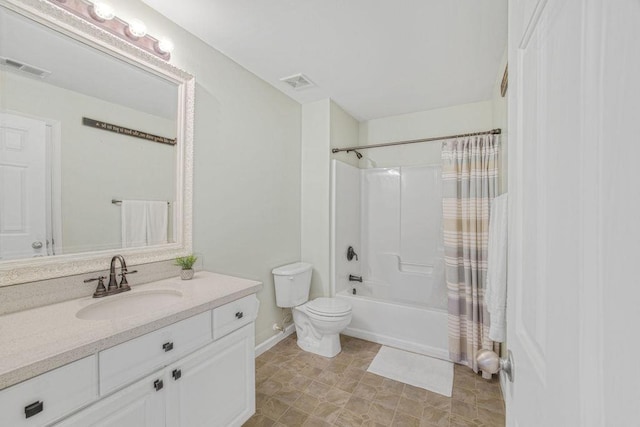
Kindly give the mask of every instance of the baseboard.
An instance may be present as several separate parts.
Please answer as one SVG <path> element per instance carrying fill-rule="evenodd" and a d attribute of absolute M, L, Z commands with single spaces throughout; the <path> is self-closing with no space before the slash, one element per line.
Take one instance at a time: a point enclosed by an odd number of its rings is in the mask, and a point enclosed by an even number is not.
<path fill-rule="evenodd" d="M 286 327 L 282 333 L 279 333 L 271 337 L 255 347 L 255 357 L 259 356 L 273 347 L 281 341 L 292 334 L 295 330 L 295 325 L 291 324 Z"/>
<path fill-rule="evenodd" d="M 502 370 L 500 371 L 499 372 L 499 384 L 501 392 L 503 398 L 503 402 L 505 402 L 505 407 L 506 405 L 507 400 L 506 393 L 506 385 L 507 387 L 506 380 L 507 382 L 506 376 Z"/>

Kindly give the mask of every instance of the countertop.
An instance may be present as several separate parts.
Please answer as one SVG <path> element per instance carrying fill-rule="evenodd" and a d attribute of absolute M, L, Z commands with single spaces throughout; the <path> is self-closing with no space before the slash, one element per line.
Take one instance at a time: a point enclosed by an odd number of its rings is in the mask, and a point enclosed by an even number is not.
<path fill-rule="evenodd" d="M 128 292 L 98 299 L 87 297 L 0 316 L 0 390 L 48 371 L 171 324 L 259 291 L 262 286 L 261 282 L 201 271 L 191 280 L 184 281 L 177 277 L 135 286 Z M 78 310 L 94 303 L 150 290 L 176 290 L 184 295 L 175 304 L 130 315 L 119 319 L 97 320 L 83 320 L 76 317 Z"/>

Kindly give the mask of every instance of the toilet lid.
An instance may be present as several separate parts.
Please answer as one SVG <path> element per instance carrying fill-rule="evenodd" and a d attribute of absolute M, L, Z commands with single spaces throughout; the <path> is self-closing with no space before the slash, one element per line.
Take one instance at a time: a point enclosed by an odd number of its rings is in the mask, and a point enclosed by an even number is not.
<path fill-rule="evenodd" d="M 317 298 L 309 302 L 306 307 L 309 311 L 318 315 L 333 316 L 337 316 L 349 313 L 351 312 L 351 307 L 349 303 L 341 299 L 321 297 L 322 298 Z"/>

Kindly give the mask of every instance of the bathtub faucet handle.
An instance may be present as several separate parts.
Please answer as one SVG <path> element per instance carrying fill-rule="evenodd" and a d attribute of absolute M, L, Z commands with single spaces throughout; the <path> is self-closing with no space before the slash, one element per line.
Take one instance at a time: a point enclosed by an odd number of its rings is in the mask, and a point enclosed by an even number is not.
<path fill-rule="evenodd" d="M 355 257 L 356 261 L 358 261 L 358 256 L 355 252 L 353 247 L 351 246 L 349 246 L 347 250 L 347 260 L 350 261 Z"/>

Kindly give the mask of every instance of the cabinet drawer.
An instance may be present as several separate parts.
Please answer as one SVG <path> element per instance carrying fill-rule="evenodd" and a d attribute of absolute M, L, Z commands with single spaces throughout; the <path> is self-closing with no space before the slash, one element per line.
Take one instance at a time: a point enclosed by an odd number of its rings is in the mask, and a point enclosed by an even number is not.
<path fill-rule="evenodd" d="M 259 306 L 259 302 L 256 296 L 253 294 L 213 309 L 213 336 L 214 340 L 219 338 L 255 320 Z"/>
<path fill-rule="evenodd" d="M 0 391 L 0 425 L 16 427 L 27 426 L 41 426 L 49 423 L 97 399 L 98 395 L 98 380 L 96 356 L 92 355 Z"/>
<path fill-rule="evenodd" d="M 207 311 L 111 348 L 99 353 L 100 394 L 104 395 L 122 386 L 132 382 L 172 362 L 211 341 L 211 312 Z"/>
<path fill-rule="evenodd" d="M 54 425 L 56 427 L 86 427 L 90 426 L 111 427 L 160 427 L 166 425 L 165 420 L 166 394 L 165 385 L 168 379 L 164 374 L 164 370 L 160 370 L 107 397 L 102 399 Z"/>

